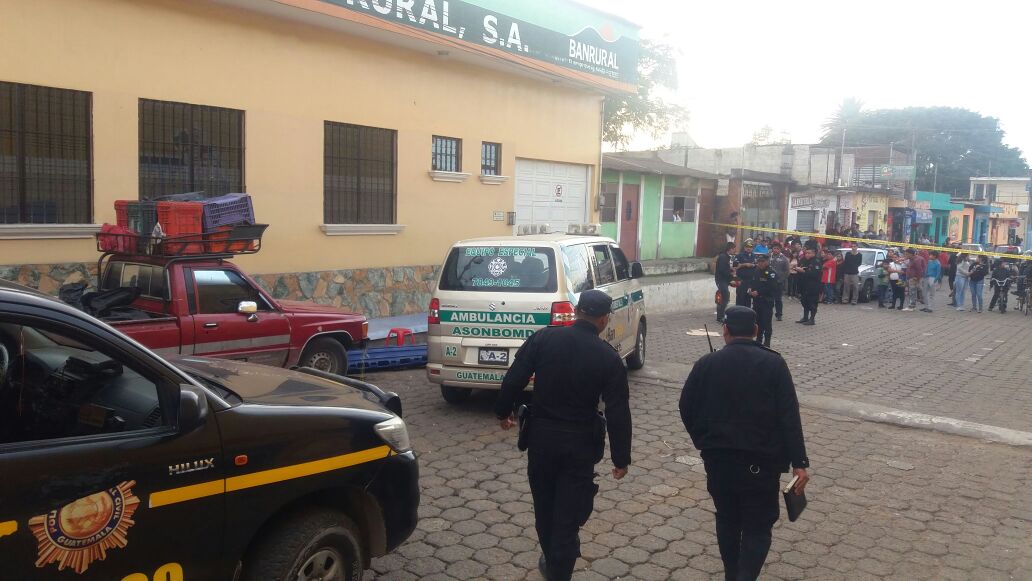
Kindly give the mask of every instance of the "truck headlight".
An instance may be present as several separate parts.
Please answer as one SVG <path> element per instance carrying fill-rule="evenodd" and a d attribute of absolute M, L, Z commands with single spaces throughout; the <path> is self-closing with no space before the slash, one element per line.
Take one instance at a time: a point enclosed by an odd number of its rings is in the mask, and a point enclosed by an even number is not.
<path fill-rule="evenodd" d="M 398 453 L 402 453 L 410 451 L 411 447 L 406 425 L 404 421 L 399 417 L 395 417 L 379 423 L 374 426 L 376 432 L 392 449 Z"/>

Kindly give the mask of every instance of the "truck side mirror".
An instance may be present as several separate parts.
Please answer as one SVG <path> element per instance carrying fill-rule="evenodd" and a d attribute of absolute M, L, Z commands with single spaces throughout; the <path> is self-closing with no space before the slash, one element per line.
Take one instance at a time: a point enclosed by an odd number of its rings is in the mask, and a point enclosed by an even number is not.
<path fill-rule="evenodd" d="M 189 433 L 205 425 L 208 414 L 208 403 L 207 398 L 203 390 L 191 384 L 180 384 L 179 406 L 177 424 L 180 433 Z"/>
<path fill-rule="evenodd" d="M 258 310 L 258 304 L 254 301 L 241 301 L 238 305 L 237 313 L 246 314 L 256 314 Z"/>
<path fill-rule="evenodd" d="M 645 275 L 642 264 L 639 262 L 631 262 L 631 279 L 639 279 L 644 277 Z"/>

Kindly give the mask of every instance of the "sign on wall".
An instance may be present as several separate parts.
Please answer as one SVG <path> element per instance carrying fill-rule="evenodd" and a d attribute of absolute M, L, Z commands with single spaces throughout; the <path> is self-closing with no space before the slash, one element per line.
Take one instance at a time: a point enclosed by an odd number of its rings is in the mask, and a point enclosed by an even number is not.
<path fill-rule="evenodd" d="M 496 0 L 320 0 L 326 3 L 378 19 L 483 46 L 628 84 L 636 84 L 639 53 L 637 29 L 632 25 L 571 3 L 558 11 L 550 0 L 522 0 L 518 3 L 501 3 Z M 511 16 L 497 11 L 493 7 L 503 7 Z"/>

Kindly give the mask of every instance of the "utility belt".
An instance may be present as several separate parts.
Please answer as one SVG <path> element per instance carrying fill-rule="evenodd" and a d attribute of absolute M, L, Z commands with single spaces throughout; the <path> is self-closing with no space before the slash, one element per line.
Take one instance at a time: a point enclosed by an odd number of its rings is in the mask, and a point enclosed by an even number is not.
<path fill-rule="evenodd" d="M 530 438 L 533 431 L 538 430 L 590 435 L 594 445 L 594 463 L 600 462 L 604 455 L 605 437 L 607 426 L 607 422 L 602 412 L 597 412 L 593 420 L 581 421 L 571 421 L 553 420 L 548 418 L 534 417 L 530 406 L 521 405 L 517 412 L 519 429 L 517 446 L 520 451 L 526 451 L 530 446 Z"/>

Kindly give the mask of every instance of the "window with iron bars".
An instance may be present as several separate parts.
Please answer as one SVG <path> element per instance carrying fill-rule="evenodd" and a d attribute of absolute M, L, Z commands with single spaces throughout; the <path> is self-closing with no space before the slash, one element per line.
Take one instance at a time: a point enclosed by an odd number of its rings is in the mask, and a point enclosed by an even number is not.
<path fill-rule="evenodd" d="M 87 92 L 5 82 L 0 82 L 0 224 L 83 224 L 92 222 L 92 151 L 91 136 L 92 94 Z"/>
<path fill-rule="evenodd" d="M 392 130 L 326 121 L 324 125 L 324 224 L 394 224 L 396 203 L 396 144 L 397 132 Z"/>
<path fill-rule="evenodd" d="M 501 163 L 500 159 L 501 153 L 501 144 L 489 142 L 482 142 L 482 163 L 481 174 L 487 176 L 496 176 L 501 175 Z"/>
<path fill-rule="evenodd" d="M 437 136 L 433 136 L 432 153 L 432 169 L 436 171 L 457 172 L 461 172 L 461 139 L 448 137 Z"/>
<path fill-rule="evenodd" d="M 209 198 L 230 193 L 245 192 L 244 173 L 244 112 L 239 110 L 174 102 L 139 99 L 139 196 L 141 200 L 151 200 L 163 196 L 193 192 L 201 192 Z"/>

